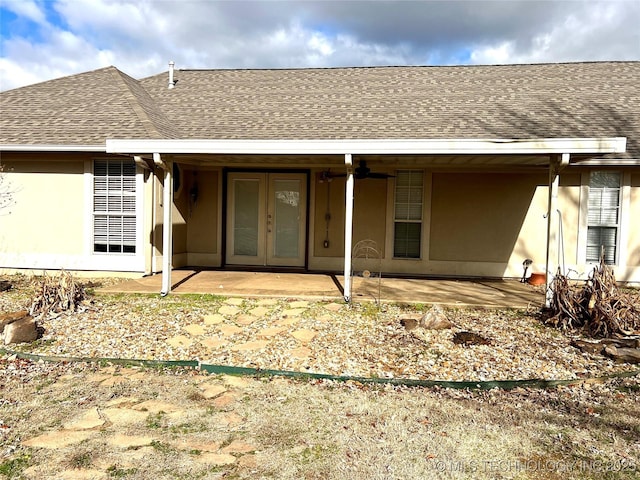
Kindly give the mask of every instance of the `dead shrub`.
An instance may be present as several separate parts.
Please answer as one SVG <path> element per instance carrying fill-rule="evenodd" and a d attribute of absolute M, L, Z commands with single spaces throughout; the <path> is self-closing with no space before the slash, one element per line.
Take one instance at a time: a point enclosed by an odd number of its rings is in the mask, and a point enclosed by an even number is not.
<path fill-rule="evenodd" d="M 76 282 L 71 274 L 62 269 L 56 277 L 51 277 L 45 273 L 39 282 L 35 296 L 32 301 L 29 311 L 30 315 L 35 316 L 45 315 L 52 312 L 56 313 L 69 310 L 75 312 L 86 297 L 84 289 L 80 284 Z"/>
<path fill-rule="evenodd" d="M 552 294 L 551 304 L 545 323 L 566 330 L 580 330 L 594 338 L 631 335 L 638 332 L 640 328 L 640 293 L 622 290 L 618 288 L 614 273 L 611 267 L 604 262 L 604 255 L 601 255 L 599 264 L 595 267 L 590 276 L 582 286 L 571 283 L 567 277 L 558 271 L 551 284 Z"/>

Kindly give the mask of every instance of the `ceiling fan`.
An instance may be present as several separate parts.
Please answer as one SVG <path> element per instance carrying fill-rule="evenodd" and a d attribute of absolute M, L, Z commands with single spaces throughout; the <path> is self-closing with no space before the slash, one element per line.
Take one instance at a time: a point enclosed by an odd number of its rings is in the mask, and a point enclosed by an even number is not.
<path fill-rule="evenodd" d="M 386 173 L 372 172 L 368 166 L 365 160 L 360 160 L 357 167 L 354 170 L 354 178 L 358 180 L 367 178 L 382 179 L 391 178 L 396 176 Z M 321 180 L 329 180 L 332 178 L 342 177 L 346 177 L 346 174 L 334 174 L 329 171 L 324 171 L 326 172 L 321 172 L 320 176 Z"/>

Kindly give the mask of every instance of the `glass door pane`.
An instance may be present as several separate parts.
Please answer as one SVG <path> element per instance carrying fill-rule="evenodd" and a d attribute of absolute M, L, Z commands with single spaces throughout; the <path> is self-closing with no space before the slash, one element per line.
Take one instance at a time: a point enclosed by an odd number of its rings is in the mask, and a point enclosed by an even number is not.
<path fill-rule="evenodd" d="M 234 255 L 253 256 L 258 256 L 259 201 L 259 182 L 256 180 L 234 180 L 234 213 L 233 232 L 234 242 L 233 249 Z"/>
<path fill-rule="evenodd" d="M 300 185 L 298 180 L 275 180 L 274 203 L 273 221 L 274 237 L 274 256 L 282 258 L 298 257 L 299 252 L 300 212 Z"/>
<path fill-rule="evenodd" d="M 275 266 L 304 266 L 306 238 L 306 174 L 290 173 L 270 173 L 268 197 L 269 201 L 267 215 L 267 264 Z"/>
<path fill-rule="evenodd" d="M 259 173 L 246 173 L 234 172 L 228 174 L 227 180 L 228 184 L 227 203 L 228 201 L 226 263 L 238 265 L 265 265 L 266 185 L 266 175 Z"/>

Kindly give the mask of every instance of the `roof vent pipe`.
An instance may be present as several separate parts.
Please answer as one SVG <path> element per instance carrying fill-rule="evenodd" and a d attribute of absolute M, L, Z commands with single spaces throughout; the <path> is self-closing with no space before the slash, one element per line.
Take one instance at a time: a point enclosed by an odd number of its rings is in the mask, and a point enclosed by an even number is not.
<path fill-rule="evenodd" d="M 172 89 L 175 87 L 174 74 L 174 67 L 175 63 L 171 60 L 169 63 L 169 76 L 168 89 Z"/>

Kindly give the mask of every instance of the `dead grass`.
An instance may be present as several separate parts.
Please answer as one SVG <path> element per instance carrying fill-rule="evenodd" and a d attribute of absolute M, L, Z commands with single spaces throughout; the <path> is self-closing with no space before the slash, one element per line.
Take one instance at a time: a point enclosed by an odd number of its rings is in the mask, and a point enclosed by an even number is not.
<path fill-rule="evenodd" d="M 640 384 L 636 378 L 548 391 L 530 390 L 474 392 L 433 389 L 375 387 L 329 382 L 298 382 L 282 379 L 255 379 L 242 388 L 240 399 L 228 408 L 216 407 L 214 402 L 192 394 L 204 382 L 225 384 L 223 379 L 181 371 L 148 370 L 144 378 L 127 380 L 109 387 L 87 380 L 100 371 L 95 365 L 36 365 L 3 360 L 0 364 L 3 391 L 0 415 L 3 426 L 0 447 L 0 470 L 6 478 L 49 478 L 20 476 L 25 469 L 40 465 L 52 474 L 67 469 L 94 469 L 107 473 L 108 478 L 147 479 L 204 478 L 346 479 L 499 478 L 541 479 L 566 478 L 637 478 L 640 461 Z M 113 400 L 134 397 L 136 402 L 153 400 L 171 403 L 186 411 L 178 419 L 167 412 L 148 412 L 138 421 L 123 427 L 105 425 L 88 439 L 76 445 L 53 450 L 21 446 L 21 441 L 58 429 L 79 414 Z M 181 444 L 218 442 L 221 449 L 238 440 L 256 445 L 256 453 L 234 454 L 238 460 L 232 465 L 206 465 L 198 461 L 207 453 Z M 119 449 L 108 442 L 115 432 L 128 435 L 153 436 L 153 442 L 147 447 Z M 221 419 L 232 412 L 240 420 L 230 425 Z M 243 463 L 242 457 L 252 457 L 256 461 Z"/>
<path fill-rule="evenodd" d="M 241 479 L 499 479 L 636 479 L 640 471 L 640 379 L 634 378 L 546 390 L 474 391 L 394 387 L 320 381 L 294 381 L 283 379 L 248 379 L 246 385 L 234 386 L 228 379 L 203 375 L 187 370 L 143 370 L 92 364 L 39 364 L 0 357 L 0 479 L 57 479 L 64 470 L 94 470 L 112 478 L 139 480 L 236 478 Z M 144 409 L 138 419 L 125 424 L 105 423 L 83 442 L 56 449 L 28 447 L 21 442 L 58 429 L 92 409 L 103 412 L 114 400 L 126 409 L 148 400 L 165 402 L 184 411 L 178 415 L 166 409 Z M 233 464 L 215 464 L 203 462 L 211 455 L 202 445 L 218 445 L 216 455 L 236 442 L 245 442 L 255 447 L 255 452 L 233 452 Z M 20 288 L 0 294 L 0 307 L 29 302 L 31 281 L 13 276 L 12 281 L 25 282 Z M 228 406 L 203 396 L 204 383 L 224 386 L 237 399 Z M 116 434 L 153 438 L 146 446 L 122 448 L 110 443 Z M 161 305 L 168 310 L 187 308 L 186 304 L 170 301 Z"/>

